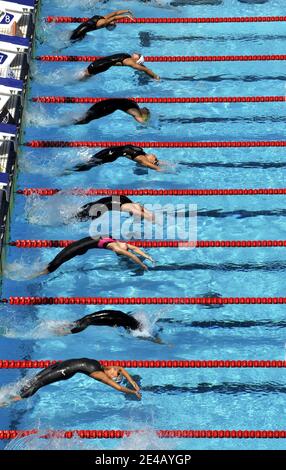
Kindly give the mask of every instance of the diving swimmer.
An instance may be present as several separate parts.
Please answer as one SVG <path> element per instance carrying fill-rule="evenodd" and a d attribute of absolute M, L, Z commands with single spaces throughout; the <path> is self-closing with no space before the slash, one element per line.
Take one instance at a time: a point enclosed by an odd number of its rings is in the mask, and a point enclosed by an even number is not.
<path fill-rule="evenodd" d="M 113 30 L 116 26 L 116 21 L 125 18 L 133 19 L 133 13 L 129 10 L 119 10 L 103 16 L 96 15 L 86 21 L 82 23 L 71 33 L 70 40 L 74 42 L 81 40 L 85 37 L 88 32 L 100 29 L 105 28 L 109 30 Z"/>
<path fill-rule="evenodd" d="M 125 146 L 120 146 L 105 148 L 100 151 L 91 157 L 88 161 L 84 163 L 80 163 L 74 166 L 71 170 L 66 170 L 66 175 L 72 171 L 89 171 L 91 168 L 115 161 L 120 157 L 125 157 L 143 166 L 157 171 L 161 170 L 160 166 L 160 162 L 154 154 L 149 153 L 147 154 L 143 149 L 143 148 L 132 145 L 123 145 Z"/>
<path fill-rule="evenodd" d="M 115 197 L 109 196 L 100 199 L 94 202 L 88 203 L 81 207 L 75 215 L 74 217 L 79 221 L 83 221 L 94 220 L 102 215 L 108 211 L 115 211 L 128 212 L 132 216 L 139 217 L 139 218 L 148 220 L 151 222 L 155 222 L 155 215 L 151 212 L 146 209 L 141 205 L 139 203 L 135 203 L 130 199 L 126 196 L 117 196 Z"/>
<path fill-rule="evenodd" d="M 56 271 L 61 265 L 75 257 L 87 253 L 88 250 L 96 248 L 103 249 L 109 249 L 119 256 L 124 256 L 129 258 L 145 270 L 149 269 L 139 258 L 139 256 L 152 262 L 154 262 L 151 256 L 147 255 L 144 251 L 139 248 L 123 242 L 118 241 L 108 236 L 98 236 L 96 237 L 87 237 L 73 242 L 58 253 L 56 257 L 52 260 L 44 270 L 32 276 L 30 279 Z"/>
<path fill-rule="evenodd" d="M 79 319 L 72 323 L 72 327 L 70 331 L 73 335 L 74 334 L 81 332 L 89 326 L 101 326 L 122 327 L 128 330 L 133 330 L 133 331 L 142 329 L 141 323 L 132 316 L 125 313 L 119 310 L 101 310 L 88 315 L 87 315 Z"/>
<path fill-rule="evenodd" d="M 118 110 L 122 111 L 132 116 L 137 122 L 142 123 L 147 122 L 150 117 L 150 111 L 146 107 L 140 108 L 136 102 L 132 100 L 123 98 L 111 98 L 100 101 L 96 103 L 92 106 L 90 108 L 83 117 L 73 122 L 77 125 L 86 124 L 93 120 L 98 119 L 113 113 Z"/>
<path fill-rule="evenodd" d="M 26 398 L 30 397 L 36 393 L 41 388 L 47 385 L 72 378 L 77 373 L 84 374 L 121 392 L 134 395 L 140 400 L 141 398 L 140 389 L 137 384 L 123 367 L 103 367 L 97 360 L 85 358 L 79 358 L 77 359 L 71 359 L 56 363 L 44 369 L 37 374 L 25 385 L 21 389 L 18 395 L 12 398 L 13 401 L 17 401 Z M 124 377 L 133 388 L 132 390 L 119 384 L 123 377 Z"/>
<path fill-rule="evenodd" d="M 79 77 L 81 80 L 89 78 L 94 75 L 104 72 L 114 66 L 121 66 L 130 67 L 136 70 L 144 72 L 152 78 L 156 80 L 160 80 L 160 77 L 156 74 L 150 69 L 143 65 L 144 61 L 144 57 L 139 53 L 133 53 L 132 55 L 125 53 L 118 53 L 112 55 L 100 58 L 91 63 L 84 71 Z"/>

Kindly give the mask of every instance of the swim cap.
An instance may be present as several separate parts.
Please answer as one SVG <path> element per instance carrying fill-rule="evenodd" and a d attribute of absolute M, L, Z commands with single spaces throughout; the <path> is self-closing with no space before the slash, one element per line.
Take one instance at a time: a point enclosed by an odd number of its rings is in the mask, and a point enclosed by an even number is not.
<path fill-rule="evenodd" d="M 111 23 L 107 25 L 106 28 L 107 30 L 111 31 L 115 29 L 116 28 L 116 24 L 111 24 Z"/>
<path fill-rule="evenodd" d="M 136 64 L 142 65 L 144 62 L 144 56 L 142 55 L 141 54 L 139 58 L 136 62 L 138 63 Z"/>

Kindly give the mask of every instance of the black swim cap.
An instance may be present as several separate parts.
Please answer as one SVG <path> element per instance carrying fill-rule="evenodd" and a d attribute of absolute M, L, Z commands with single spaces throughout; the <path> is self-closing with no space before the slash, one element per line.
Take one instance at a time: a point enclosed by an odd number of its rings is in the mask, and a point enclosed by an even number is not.
<path fill-rule="evenodd" d="M 111 31 L 115 29 L 117 25 L 115 24 L 108 24 L 106 27 L 107 30 Z"/>

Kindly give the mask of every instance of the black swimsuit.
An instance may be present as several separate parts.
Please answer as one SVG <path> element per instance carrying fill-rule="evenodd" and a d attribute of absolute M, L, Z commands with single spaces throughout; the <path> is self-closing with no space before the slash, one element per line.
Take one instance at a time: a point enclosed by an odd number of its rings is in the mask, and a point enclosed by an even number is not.
<path fill-rule="evenodd" d="M 81 221 L 93 220 L 99 217 L 108 211 L 120 211 L 123 204 L 132 203 L 132 202 L 128 197 L 124 196 L 120 196 L 116 197 L 108 196 L 109 197 L 104 197 L 94 202 L 88 203 L 80 208 L 75 217 Z"/>
<path fill-rule="evenodd" d="M 41 388 L 46 385 L 60 381 L 69 379 L 77 373 L 81 373 L 90 376 L 94 372 L 103 372 L 104 370 L 100 363 L 96 360 L 85 358 L 81 358 L 77 359 L 72 359 L 56 363 L 48 367 L 40 372 L 34 377 L 30 381 L 27 385 L 23 386 L 19 393 L 22 398 L 27 398 L 33 395 Z"/>
<path fill-rule="evenodd" d="M 97 24 L 98 20 L 103 19 L 105 18 L 102 16 L 96 15 L 81 24 L 71 33 L 70 40 L 75 41 L 82 40 L 88 32 L 103 28 L 105 26 L 102 26 L 98 27 Z"/>
<path fill-rule="evenodd" d="M 90 75 L 95 75 L 106 71 L 111 67 L 119 64 L 123 67 L 123 61 L 128 58 L 132 58 L 130 54 L 123 53 L 120 53 L 108 56 L 107 56 L 96 60 L 89 65 L 87 69 Z"/>
<path fill-rule="evenodd" d="M 75 124 L 86 124 L 95 119 L 98 119 L 105 116 L 109 115 L 118 110 L 125 112 L 131 109 L 140 109 L 138 105 L 135 101 L 129 99 L 119 98 L 113 98 L 107 99 L 94 104 L 87 112 L 82 119 L 75 121 Z"/>
<path fill-rule="evenodd" d="M 105 148 L 97 153 L 93 156 L 85 163 L 80 164 L 76 165 L 73 169 L 75 171 L 87 171 L 96 166 L 101 165 L 105 163 L 114 162 L 118 158 L 122 156 L 128 157 L 132 160 L 135 160 L 135 158 L 142 155 L 146 155 L 146 152 L 140 147 L 135 146 L 131 145 L 124 145 L 126 146 L 121 146 Z"/>
<path fill-rule="evenodd" d="M 102 311 L 95 312 L 80 319 L 74 322 L 74 326 L 71 330 L 72 334 L 78 333 L 86 329 L 89 325 L 96 326 L 101 326 L 122 327 L 128 330 L 135 330 L 140 329 L 140 323 L 133 317 L 119 310 L 100 310 Z"/>
<path fill-rule="evenodd" d="M 99 236 L 95 238 L 88 237 L 78 240 L 72 243 L 59 252 L 55 258 L 50 262 L 47 268 L 49 273 L 53 272 L 57 269 L 64 263 L 68 261 L 77 256 L 85 254 L 89 250 L 95 248 L 105 248 L 110 243 L 116 240 L 106 237 L 106 241 L 99 247 L 98 245 L 101 240 L 105 238 Z"/>

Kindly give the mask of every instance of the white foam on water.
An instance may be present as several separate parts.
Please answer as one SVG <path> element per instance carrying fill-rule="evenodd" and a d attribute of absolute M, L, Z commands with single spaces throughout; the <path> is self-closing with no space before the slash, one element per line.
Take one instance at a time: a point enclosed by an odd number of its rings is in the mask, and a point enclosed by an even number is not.
<path fill-rule="evenodd" d="M 49 198 L 43 198 L 36 195 L 31 196 L 26 199 L 25 210 L 25 214 L 26 218 L 30 224 L 45 226 L 56 226 L 64 224 L 74 223 L 76 222 L 75 215 L 84 202 L 84 199 L 77 196 L 76 200 L 72 200 L 71 195 L 61 192 Z"/>
<path fill-rule="evenodd" d="M 46 267 L 41 260 L 37 259 L 32 262 L 24 261 L 23 257 L 18 259 L 18 260 L 10 263 L 6 263 L 4 267 L 3 273 L 4 277 L 11 280 L 18 281 L 23 281 L 28 280 L 40 272 Z"/>

